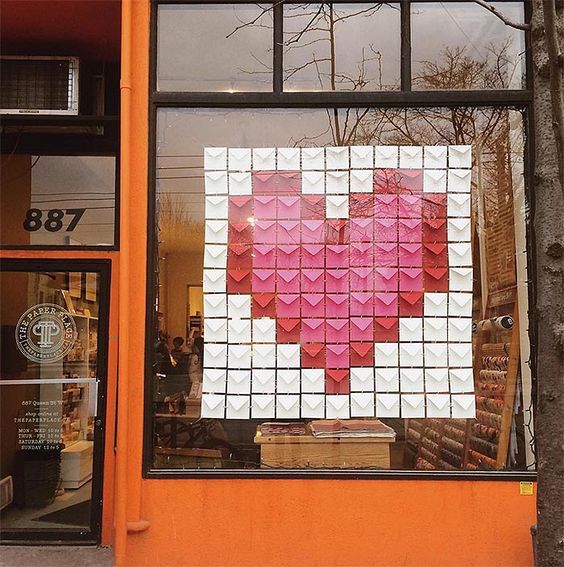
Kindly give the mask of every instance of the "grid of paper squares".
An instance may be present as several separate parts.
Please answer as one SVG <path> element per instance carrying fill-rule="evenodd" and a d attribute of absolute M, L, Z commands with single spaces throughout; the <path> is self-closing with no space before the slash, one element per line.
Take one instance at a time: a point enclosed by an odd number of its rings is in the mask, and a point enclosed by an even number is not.
<path fill-rule="evenodd" d="M 472 269 L 470 213 L 471 146 L 360 146 L 316 148 L 205 148 L 204 153 L 206 205 L 204 268 L 204 360 L 202 417 L 236 419 L 271 419 L 385 417 L 475 417 L 475 404 L 472 365 Z"/>

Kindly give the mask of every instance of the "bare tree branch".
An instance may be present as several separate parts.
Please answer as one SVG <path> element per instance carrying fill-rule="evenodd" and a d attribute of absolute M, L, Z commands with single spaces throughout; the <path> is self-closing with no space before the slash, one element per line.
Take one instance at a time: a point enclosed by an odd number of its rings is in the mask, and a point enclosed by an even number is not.
<path fill-rule="evenodd" d="M 484 0 L 472 0 L 477 4 L 483 7 L 489 11 L 502 21 L 506 25 L 515 29 L 526 31 L 531 30 L 531 23 L 522 23 L 514 22 L 509 19 L 499 10 L 494 6 L 488 2 Z"/>

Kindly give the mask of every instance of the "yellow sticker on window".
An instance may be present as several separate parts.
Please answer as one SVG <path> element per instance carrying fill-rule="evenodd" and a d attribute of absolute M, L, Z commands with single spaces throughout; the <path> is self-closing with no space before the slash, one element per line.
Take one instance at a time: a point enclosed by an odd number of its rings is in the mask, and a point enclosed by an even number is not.
<path fill-rule="evenodd" d="M 520 482 L 520 495 L 533 495 L 534 493 L 534 487 L 533 482 Z"/>

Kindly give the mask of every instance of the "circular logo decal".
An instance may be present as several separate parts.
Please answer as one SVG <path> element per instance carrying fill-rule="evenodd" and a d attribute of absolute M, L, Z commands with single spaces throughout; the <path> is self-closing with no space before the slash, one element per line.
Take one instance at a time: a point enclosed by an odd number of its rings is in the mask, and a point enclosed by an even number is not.
<path fill-rule="evenodd" d="M 62 359 L 71 349 L 77 337 L 77 331 L 74 319 L 68 311 L 58 305 L 45 303 L 30 308 L 21 316 L 16 327 L 15 334 L 16 344 L 24 356 L 30 360 L 42 363 L 51 363 Z"/>

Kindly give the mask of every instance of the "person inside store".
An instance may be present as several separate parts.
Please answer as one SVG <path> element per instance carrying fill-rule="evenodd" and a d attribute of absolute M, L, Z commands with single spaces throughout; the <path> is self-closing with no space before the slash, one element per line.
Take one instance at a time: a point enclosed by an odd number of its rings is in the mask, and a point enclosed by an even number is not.
<path fill-rule="evenodd" d="M 159 396 L 165 404 L 168 404 L 168 412 L 174 414 L 184 414 L 186 406 L 185 398 L 190 391 L 191 386 L 187 368 L 187 356 L 185 364 L 177 361 L 170 351 L 167 342 L 161 339 L 156 344 L 156 373 L 159 383 Z"/>

